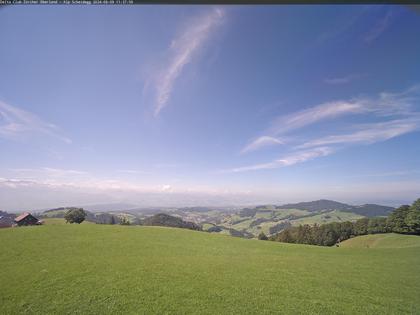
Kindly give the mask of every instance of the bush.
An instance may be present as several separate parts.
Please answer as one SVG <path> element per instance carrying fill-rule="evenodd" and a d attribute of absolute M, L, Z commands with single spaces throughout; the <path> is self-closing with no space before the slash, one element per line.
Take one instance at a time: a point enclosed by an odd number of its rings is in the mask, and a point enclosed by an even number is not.
<path fill-rule="evenodd" d="M 258 239 L 261 240 L 268 240 L 268 237 L 264 234 L 266 233 L 262 232 L 258 235 Z"/>
<path fill-rule="evenodd" d="M 121 217 L 120 221 L 120 225 L 130 225 L 130 221 L 124 216 L 122 217 Z"/>

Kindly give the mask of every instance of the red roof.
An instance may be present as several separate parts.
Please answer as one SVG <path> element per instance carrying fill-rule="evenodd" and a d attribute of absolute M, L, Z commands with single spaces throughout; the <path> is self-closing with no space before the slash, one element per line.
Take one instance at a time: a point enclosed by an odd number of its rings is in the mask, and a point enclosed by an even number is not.
<path fill-rule="evenodd" d="M 26 212 L 22 214 L 17 217 L 16 217 L 14 221 L 17 222 L 21 221 L 22 220 L 28 216 L 31 215 L 30 213 Z"/>

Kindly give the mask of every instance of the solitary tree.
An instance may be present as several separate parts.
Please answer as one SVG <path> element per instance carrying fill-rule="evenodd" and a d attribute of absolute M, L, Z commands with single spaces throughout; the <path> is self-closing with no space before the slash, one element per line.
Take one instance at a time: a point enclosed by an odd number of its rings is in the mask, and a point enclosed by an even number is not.
<path fill-rule="evenodd" d="M 122 216 L 120 220 L 120 225 L 130 225 L 130 221 L 124 216 Z"/>
<path fill-rule="evenodd" d="M 64 217 L 66 221 L 66 223 L 76 223 L 80 224 L 81 223 L 85 220 L 86 216 L 86 212 L 81 208 L 74 208 L 76 209 L 71 209 L 68 211 L 66 213 Z"/>

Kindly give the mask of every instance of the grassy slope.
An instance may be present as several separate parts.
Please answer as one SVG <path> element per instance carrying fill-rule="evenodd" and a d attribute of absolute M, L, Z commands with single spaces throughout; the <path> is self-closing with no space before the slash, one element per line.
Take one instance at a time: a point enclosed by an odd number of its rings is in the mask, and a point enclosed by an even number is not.
<path fill-rule="evenodd" d="M 395 248 L 416 247 L 420 247 L 420 236 L 408 235 L 402 235 L 398 234 L 388 233 L 389 234 L 384 234 L 366 235 L 353 238 L 345 241 L 340 244 L 340 247 L 355 248 Z"/>
<path fill-rule="evenodd" d="M 292 225 L 297 226 L 307 224 L 313 225 L 314 224 L 320 224 L 318 225 L 329 223 L 336 222 L 355 221 L 364 217 L 357 214 L 339 211 L 340 210 L 336 210 L 326 213 L 318 214 L 313 216 L 301 218 L 291 221 Z"/>
<path fill-rule="evenodd" d="M 296 209 L 276 209 L 271 211 L 260 211 L 255 214 L 255 216 L 249 217 L 242 217 L 238 214 L 234 214 L 229 217 L 223 223 L 219 224 L 227 228 L 232 228 L 239 231 L 245 231 L 254 234 L 255 238 L 261 231 L 269 235 L 269 229 L 281 223 L 287 218 L 293 226 L 297 226 L 307 224 L 313 225 L 314 224 L 322 224 L 334 222 L 354 221 L 364 217 L 357 214 L 336 210 L 323 213 L 312 213 L 308 211 Z M 250 225 L 257 220 L 263 218 L 269 220 L 250 227 Z M 299 218 L 290 218 L 291 215 L 298 217 Z"/>
<path fill-rule="evenodd" d="M 0 241 L 2 245 L 0 253 L 0 314 L 46 313 L 71 314 L 109 314 L 114 313 L 149 314 L 153 313 L 252 314 L 274 313 L 293 314 L 305 313 L 318 314 L 373 314 L 420 313 L 419 285 L 420 281 L 420 248 L 376 249 L 330 248 L 249 240 L 187 230 L 153 227 L 82 225 L 57 225 L 4 229 L 0 229 Z"/>

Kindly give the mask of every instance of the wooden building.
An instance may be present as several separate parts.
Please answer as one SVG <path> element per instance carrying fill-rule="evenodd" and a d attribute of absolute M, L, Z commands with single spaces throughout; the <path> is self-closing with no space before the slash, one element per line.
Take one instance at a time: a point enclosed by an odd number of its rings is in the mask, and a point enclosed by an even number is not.
<path fill-rule="evenodd" d="M 36 225 L 40 225 L 41 223 L 39 220 L 29 213 L 27 212 L 24 213 L 14 219 L 15 223 L 19 226 Z"/>

